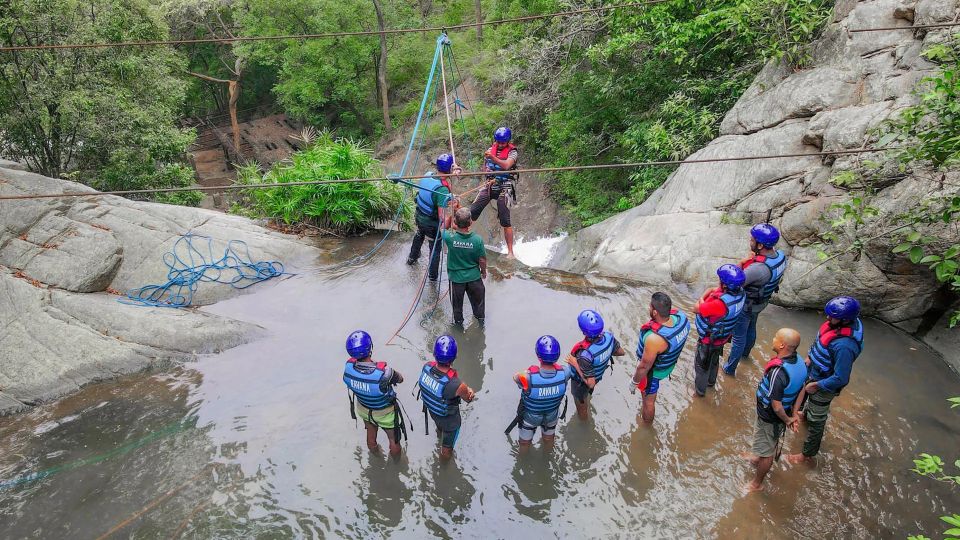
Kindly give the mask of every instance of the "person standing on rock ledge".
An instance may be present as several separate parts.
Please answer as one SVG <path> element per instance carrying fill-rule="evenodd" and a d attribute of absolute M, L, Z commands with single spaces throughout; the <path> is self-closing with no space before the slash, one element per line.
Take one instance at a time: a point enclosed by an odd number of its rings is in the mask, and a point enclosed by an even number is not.
<path fill-rule="evenodd" d="M 780 237 L 779 231 L 769 223 L 755 224 L 751 229 L 750 247 L 752 255 L 740 263 L 745 275 L 746 304 L 733 330 L 732 345 L 729 358 L 722 368 L 727 375 L 734 376 L 739 363 L 743 358 L 748 358 L 756 342 L 756 328 L 759 315 L 767 305 L 771 297 L 778 289 L 788 260 L 782 251 L 774 249 Z"/>
<path fill-rule="evenodd" d="M 474 317 L 482 326 L 485 316 L 485 288 L 483 282 L 487 275 L 487 262 L 483 240 L 476 234 L 469 231 L 472 223 L 470 210 L 466 208 L 457 208 L 454 202 L 456 208 L 453 219 L 456 231 L 443 230 L 443 237 L 448 253 L 447 268 L 450 285 L 450 293 L 455 324 L 460 325 L 464 324 L 463 307 L 464 293 L 469 299 Z"/>
<path fill-rule="evenodd" d="M 371 359 L 372 351 L 372 338 L 366 331 L 358 330 L 349 335 L 346 341 L 346 349 L 350 357 L 344 366 L 343 380 L 347 387 L 351 398 L 351 417 L 356 420 L 358 414 L 363 421 L 366 431 L 367 446 L 372 451 L 379 451 L 379 446 L 377 440 L 378 430 L 382 428 L 388 435 L 390 454 L 395 456 L 401 454 L 400 440 L 406 433 L 404 419 L 398 406 L 394 386 L 403 382 L 403 376 L 383 362 L 375 362 Z"/>
<path fill-rule="evenodd" d="M 478 220 L 482 212 L 491 201 L 496 201 L 499 222 L 504 232 L 504 240 L 506 244 L 508 257 L 513 258 L 514 231 L 511 224 L 510 213 L 511 200 L 516 201 L 516 185 L 517 175 L 508 172 L 517 168 L 518 152 L 516 146 L 510 142 L 512 137 L 512 130 L 508 127 L 499 127 L 494 134 L 494 143 L 484 154 L 484 171 L 497 172 L 479 192 L 470 209 L 474 221 Z"/>
<path fill-rule="evenodd" d="M 745 456 L 756 469 L 755 477 L 745 488 L 750 492 L 763 490 L 763 480 L 772 466 L 775 459 L 779 459 L 780 442 L 787 428 L 797 432 L 799 420 L 794 412 L 797 408 L 798 398 L 807 378 L 808 370 L 804 359 L 796 353 L 801 340 L 799 332 L 793 329 L 783 328 L 776 333 L 772 343 L 772 348 L 775 355 L 767 364 L 758 386 L 756 397 L 757 418 L 751 455 Z"/>
<path fill-rule="evenodd" d="M 683 312 L 672 308 L 672 301 L 669 296 L 662 292 L 656 292 L 652 296 L 649 308 L 650 320 L 641 327 L 637 347 L 638 364 L 629 388 L 632 395 L 639 388 L 643 396 L 642 413 L 642 420 L 648 424 L 653 422 L 655 415 L 655 403 L 661 380 L 669 376 L 674 369 L 691 330 L 689 320 Z"/>
<path fill-rule="evenodd" d="M 449 154 L 442 154 L 436 159 L 437 174 L 430 172 L 420 180 L 418 193 L 415 200 L 416 204 L 415 219 L 417 228 L 406 264 L 411 265 L 415 264 L 420 256 L 424 239 L 427 240 L 430 252 L 430 264 L 428 275 L 431 282 L 439 279 L 440 247 L 436 245 L 441 225 L 445 220 L 445 210 L 452 197 L 450 184 L 448 178 L 460 174 L 460 168 L 455 165 L 453 157 Z"/>
<path fill-rule="evenodd" d="M 840 296 L 832 299 L 825 305 L 826 322 L 820 327 L 816 340 L 808 352 L 809 370 L 809 381 L 801 393 L 800 402 L 806 399 L 804 411 L 808 427 L 808 433 L 801 453 L 787 456 L 788 462 L 795 464 L 802 463 L 813 464 L 814 458 L 819 452 L 831 403 L 848 383 L 854 362 L 863 350 L 863 325 L 859 317 L 861 304 L 851 296 Z"/>
<path fill-rule="evenodd" d="M 745 274 L 739 266 L 732 264 L 723 264 L 716 272 L 720 283 L 718 287 L 706 291 L 696 306 L 695 324 L 700 338 L 697 343 L 694 369 L 696 396 L 704 397 L 707 388 L 715 385 L 718 373 L 719 364 L 725 344 L 731 340 L 734 326 L 745 306 L 745 293 L 742 287 L 745 282 Z"/>

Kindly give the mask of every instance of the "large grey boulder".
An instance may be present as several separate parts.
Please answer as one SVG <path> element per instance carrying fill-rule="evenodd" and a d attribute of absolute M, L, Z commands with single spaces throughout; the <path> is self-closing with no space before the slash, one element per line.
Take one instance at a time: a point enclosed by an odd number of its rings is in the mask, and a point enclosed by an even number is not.
<path fill-rule="evenodd" d="M 918 328 L 927 312 L 936 305 L 940 285 L 930 271 L 890 252 L 899 238 L 882 232 L 895 225 L 890 219 L 859 232 L 859 237 L 874 237 L 863 250 L 853 250 L 823 264 L 818 244 L 829 227 L 827 218 L 834 204 L 850 200 L 849 192 L 829 182 L 833 176 L 879 158 L 878 154 L 682 164 L 644 204 L 565 238 L 550 265 L 562 269 L 632 278 L 650 282 L 683 281 L 703 286 L 713 281 L 716 266 L 746 257 L 749 226 L 770 216 L 783 233 L 782 247 L 791 259 L 776 302 L 787 305 L 819 308 L 831 297 L 843 292 L 860 298 L 867 313 L 911 331 Z M 834 21 L 812 47 L 814 64 L 805 71 L 793 72 L 777 61 L 767 65 L 723 120 L 719 136 L 689 159 L 803 153 L 869 148 L 876 142 L 875 129 L 894 113 L 916 102 L 912 92 L 917 82 L 936 68 L 920 56 L 922 49 L 943 33 L 904 31 L 848 34 L 848 29 L 888 26 L 911 26 L 910 17 L 927 23 L 951 20 L 958 15 L 957 1 L 848 0 L 837 3 Z M 943 180 L 927 171 L 917 170 L 894 176 L 872 201 L 884 215 L 895 215 L 914 207 L 923 198 L 957 195 L 960 175 L 952 172 Z M 924 232 L 945 242 L 960 242 L 955 229 L 932 227 Z"/>
<path fill-rule="evenodd" d="M 140 370 L 153 364 L 192 359 L 197 355 L 217 352 L 255 339 L 264 332 L 260 327 L 201 311 L 142 307 L 120 303 L 114 292 L 166 281 L 167 268 L 161 259 L 187 231 L 213 238 L 214 256 L 222 256 L 227 240 L 245 240 L 252 260 L 278 260 L 293 268 L 312 266 L 321 252 L 293 237 L 272 232 L 244 218 L 198 209 L 134 201 L 108 195 L 91 198 L 64 198 L 0 201 L 0 415 L 74 391 L 85 384 Z M 82 185 L 6 167 L 0 162 L 0 195 L 91 192 Z M 241 293 L 228 285 L 202 283 L 194 298 L 197 304 L 211 303 Z"/>

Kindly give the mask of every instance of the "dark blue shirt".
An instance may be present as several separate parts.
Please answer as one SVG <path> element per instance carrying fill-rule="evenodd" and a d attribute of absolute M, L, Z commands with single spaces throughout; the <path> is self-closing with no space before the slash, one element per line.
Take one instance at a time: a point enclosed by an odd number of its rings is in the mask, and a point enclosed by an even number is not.
<path fill-rule="evenodd" d="M 860 353 L 860 348 L 854 339 L 842 338 L 833 340 L 828 347 L 833 359 L 833 374 L 826 378 L 817 381 L 819 387 L 824 390 L 836 393 L 840 391 L 848 384 L 854 362 Z M 818 372 L 810 374 L 815 381 L 818 376 L 823 376 Z M 814 367 L 813 371 L 817 371 Z"/>

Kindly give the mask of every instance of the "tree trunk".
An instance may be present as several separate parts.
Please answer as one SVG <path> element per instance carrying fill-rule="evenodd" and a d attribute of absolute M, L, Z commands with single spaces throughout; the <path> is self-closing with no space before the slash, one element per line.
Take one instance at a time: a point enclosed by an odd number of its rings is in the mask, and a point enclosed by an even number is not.
<path fill-rule="evenodd" d="M 379 37 L 380 41 L 380 58 L 378 64 L 377 74 L 383 114 L 384 129 L 388 131 L 391 127 L 387 80 L 387 46 L 386 35 L 381 33 Z M 373 0 L 378 22 L 379 29 L 382 33 L 385 29 L 385 24 L 382 9 L 380 4 L 380 0 Z"/>
<path fill-rule="evenodd" d="M 482 42 L 482 13 L 481 0 L 474 0 L 476 21 L 476 32 L 478 43 Z"/>
<path fill-rule="evenodd" d="M 229 108 L 234 147 L 237 155 L 242 157 L 242 152 L 240 144 L 240 133 L 237 112 L 237 104 L 240 92 L 239 81 L 235 80 L 231 80 L 228 84 L 229 92 Z"/>

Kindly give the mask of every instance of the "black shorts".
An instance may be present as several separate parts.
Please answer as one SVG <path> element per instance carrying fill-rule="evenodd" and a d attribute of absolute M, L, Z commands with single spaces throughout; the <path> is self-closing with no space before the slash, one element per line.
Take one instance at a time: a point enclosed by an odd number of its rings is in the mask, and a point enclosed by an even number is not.
<path fill-rule="evenodd" d="M 441 438 L 441 446 L 453 449 L 458 438 L 462 420 L 459 411 L 454 414 L 443 417 L 436 416 L 432 412 L 431 415 L 435 423 L 436 429 Z"/>
<path fill-rule="evenodd" d="M 510 188 L 506 188 L 498 183 L 494 182 L 489 188 L 481 189 L 470 208 L 473 221 L 478 220 L 482 212 L 491 201 L 496 201 L 498 214 L 498 219 L 501 226 L 505 228 L 511 226 L 510 208 L 507 199 L 510 195 Z"/>
<path fill-rule="evenodd" d="M 593 389 L 590 388 L 584 383 L 575 378 L 571 378 L 570 383 L 571 393 L 575 400 L 580 403 L 585 403 L 587 396 L 593 394 Z"/>

